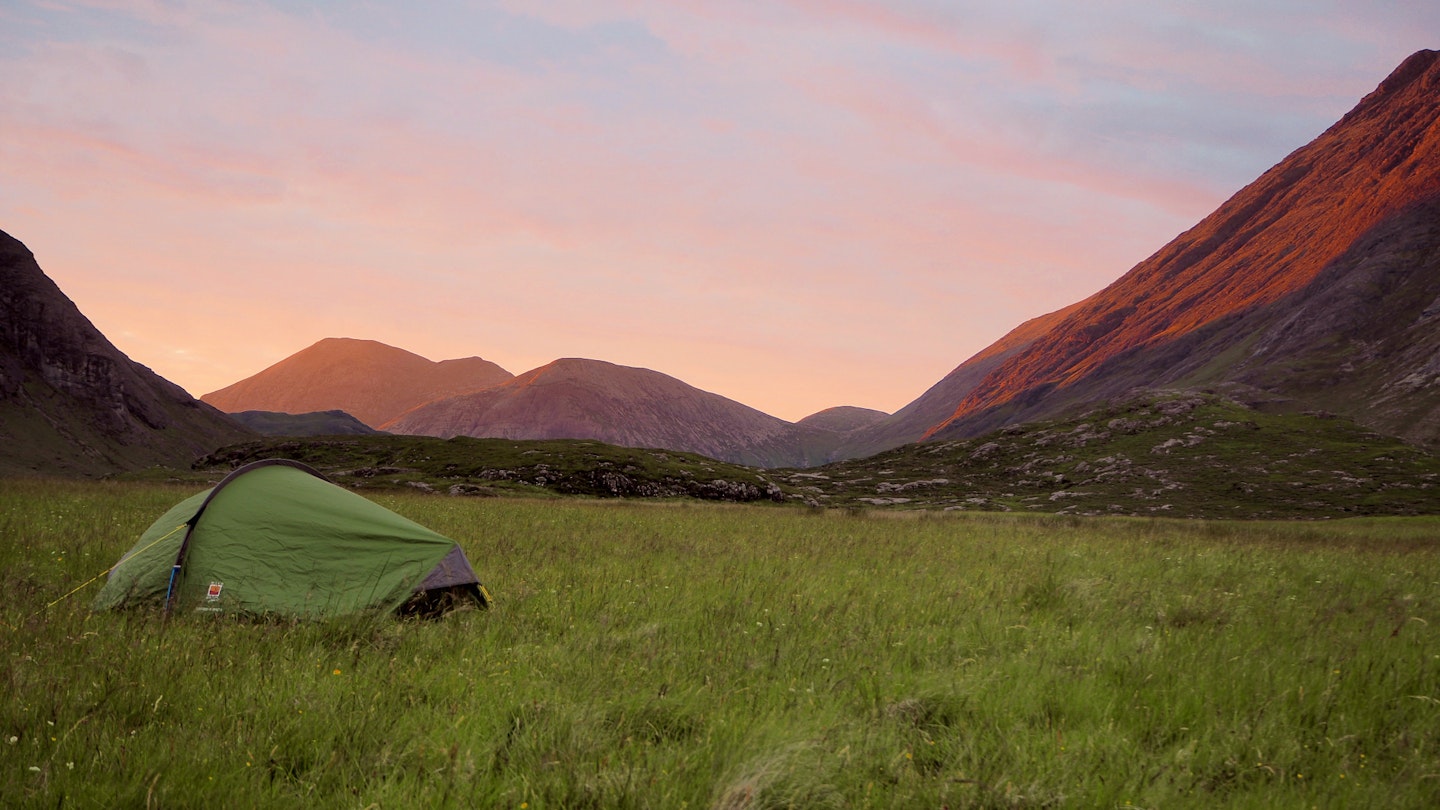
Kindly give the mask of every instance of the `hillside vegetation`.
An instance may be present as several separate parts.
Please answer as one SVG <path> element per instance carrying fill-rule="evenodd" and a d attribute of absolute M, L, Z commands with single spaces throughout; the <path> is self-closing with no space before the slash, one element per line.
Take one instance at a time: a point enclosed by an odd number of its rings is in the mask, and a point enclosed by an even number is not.
<path fill-rule="evenodd" d="M 506 494 L 660 498 L 683 497 L 710 500 L 745 501 L 783 499 L 782 490 L 761 470 L 725 463 L 691 453 L 624 448 L 586 440 L 524 441 L 460 437 L 444 440 L 429 437 L 380 435 L 374 436 L 274 439 L 227 447 L 200 459 L 194 467 L 212 479 L 236 467 L 265 458 L 287 458 L 305 463 L 327 474 L 334 482 L 355 488 L 380 489 L 400 487 L 465 496 Z"/>
<path fill-rule="evenodd" d="M 811 470 L 792 471 L 781 480 L 823 504 L 893 506 L 908 508 L 1053 512 L 1064 514 L 1164 515 L 1213 518 L 1330 518 L 1357 515 L 1440 514 L 1440 457 L 1329 414 L 1272 412 L 1217 395 L 1188 392 L 1149 392 L 1067 419 L 1012 426 L 975 439 L 914 444 L 866 459 Z"/>
<path fill-rule="evenodd" d="M 1017 515 L 861 513 L 709 504 L 446 498 L 399 492 L 379 495 L 385 505 L 459 540 L 498 604 L 426 623 L 376 616 L 307 623 L 89 612 L 86 581 L 114 562 L 152 520 L 192 487 L 0 479 L 0 617 L 5 701 L 0 701 L 0 804 L 9 807 L 337 807 L 666 808 L 1113 807 L 1432 808 L 1440 765 L 1440 522 L 1425 518 L 1296 523 L 1226 523 Z"/>
<path fill-rule="evenodd" d="M 1440 514 L 1440 457 L 1325 414 L 1272 412 L 1215 394 L 1148 391 L 1073 418 L 1005 428 L 975 439 L 915 444 L 865 459 L 806 469 L 766 470 L 724 463 L 693 454 L 617 447 L 591 441 L 523 441 L 386 436 L 271 439 L 232 446 L 202 459 L 190 479 L 215 479 L 241 464 L 267 457 L 291 458 L 313 465 L 344 485 L 366 489 L 406 487 L 455 495 L 513 494 L 799 502 L 822 507 L 905 510 L 1021 511 L 1069 514 L 1232 518 L 1332 518 L 1359 515 Z"/>

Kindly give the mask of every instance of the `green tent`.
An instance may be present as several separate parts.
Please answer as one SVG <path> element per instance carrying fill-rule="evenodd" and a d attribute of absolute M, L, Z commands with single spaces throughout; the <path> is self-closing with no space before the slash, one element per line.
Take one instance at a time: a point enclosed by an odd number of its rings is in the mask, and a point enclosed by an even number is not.
<path fill-rule="evenodd" d="M 273 458 L 238 468 L 213 488 L 183 500 L 155 522 L 115 566 L 93 605 L 98 610 L 147 605 L 192 612 L 321 617 L 372 609 L 435 612 L 463 600 L 486 605 L 489 598 L 457 543 L 335 484 L 305 464 Z"/>

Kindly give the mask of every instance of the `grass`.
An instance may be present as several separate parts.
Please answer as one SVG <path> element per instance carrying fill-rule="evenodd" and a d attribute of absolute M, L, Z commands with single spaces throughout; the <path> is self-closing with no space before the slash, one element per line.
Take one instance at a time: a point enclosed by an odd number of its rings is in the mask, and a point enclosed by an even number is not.
<path fill-rule="evenodd" d="M 761 469 L 724 463 L 690 453 L 617 447 L 586 440 L 533 441 L 405 436 L 273 438 L 220 449 L 184 472 L 159 468 L 124 475 L 127 480 L 213 482 L 240 464 L 270 457 L 290 458 L 315 466 L 341 485 L 373 493 L 388 490 L 418 490 L 470 496 L 675 498 L 741 502 L 786 502 L 833 508 L 1023 512 L 1059 514 L 1256 520 L 1321 519 L 1391 515 L 1440 515 L 1440 455 L 1362 429 L 1350 420 L 1317 414 L 1270 412 L 1215 394 L 1149 390 L 1071 418 L 1004 428 L 973 439 L 911 444 L 867 458 L 802 469 Z"/>
<path fill-rule="evenodd" d="M 1362 516 L 1440 514 L 1440 456 L 1364 430 L 1349 420 L 1321 415 L 1265 412 L 1219 396 L 1185 392 L 1149 392 L 1068 419 L 1009 427 L 979 438 L 908 445 L 876 456 L 803 471 L 777 471 L 777 481 L 832 506 L 861 503 L 907 509 L 1034 511 L 1062 514 L 1150 516 L 1234 519 L 1311 519 Z"/>
<path fill-rule="evenodd" d="M 181 472 L 156 468 L 127 478 L 217 479 L 240 465 L 268 458 L 287 458 L 311 465 L 346 487 L 371 490 L 416 489 L 460 495 L 541 497 L 552 494 L 604 497 L 675 497 L 737 501 L 784 500 L 784 494 L 758 469 L 732 464 L 689 453 L 668 450 L 625 448 L 588 440 L 518 440 L 457 437 L 448 440 L 418 436 L 374 435 L 337 437 L 271 438 L 223 448 L 197 461 L 194 470 Z"/>
<path fill-rule="evenodd" d="M 171 620 L 144 613 L 93 614 L 86 607 L 97 586 L 45 606 L 115 561 L 152 520 L 191 489 L 139 482 L 82 483 L 0 479 L 0 568 L 5 669 L 0 706 L 0 806 L 157 806 L 632 808 L 937 807 L 1433 807 L 1440 781 L 1440 519 L 1393 518 L 1301 523 L 1240 523 L 1010 514 L 928 514 L 666 502 L 481 499 L 384 492 L 371 497 L 460 541 L 499 604 L 425 623 L 369 615 L 321 622 Z"/>

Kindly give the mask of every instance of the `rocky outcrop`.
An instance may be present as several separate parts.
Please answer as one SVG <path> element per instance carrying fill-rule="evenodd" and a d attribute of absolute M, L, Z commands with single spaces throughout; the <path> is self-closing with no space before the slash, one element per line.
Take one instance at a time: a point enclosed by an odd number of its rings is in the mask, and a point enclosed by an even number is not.
<path fill-rule="evenodd" d="M 253 434 L 128 357 L 113 346 L 43 272 L 30 251 L 17 239 L 0 232 L 0 444 L 0 472 L 98 475 L 152 465 L 188 466 L 193 459 L 223 443 L 244 440 Z"/>
<path fill-rule="evenodd" d="M 1139 391 L 1070 418 L 1014 425 L 973 438 L 911 444 L 875 456 L 803 471 L 781 471 L 776 482 L 822 506 L 1004 511 L 1089 515 L 1167 516 L 1217 519 L 1309 519 L 1366 515 L 1431 515 L 1440 513 L 1440 456 L 1363 429 L 1350 420 L 1326 413 L 1274 413 L 1268 400 L 1255 407 L 1234 398 L 1185 390 Z"/>

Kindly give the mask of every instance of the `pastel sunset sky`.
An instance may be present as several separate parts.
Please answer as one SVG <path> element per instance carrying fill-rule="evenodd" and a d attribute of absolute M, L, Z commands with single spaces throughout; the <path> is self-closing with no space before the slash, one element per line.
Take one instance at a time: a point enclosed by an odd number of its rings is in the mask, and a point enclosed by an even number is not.
<path fill-rule="evenodd" d="M 836 404 L 895 411 L 1022 321 L 1077 301 L 1103 288 L 1339 118 L 1415 49 L 1440 47 L 1440 2 L 1428 1 L 976 2 L 833 0 L 568 0 L 520 2 L 0 0 L 0 228 L 26 243 L 47 273 L 121 350 L 198 396 L 249 376 L 326 336 L 372 338 L 437 360 L 478 354 L 518 374 L 565 356 L 650 368 L 791 421 Z"/>

